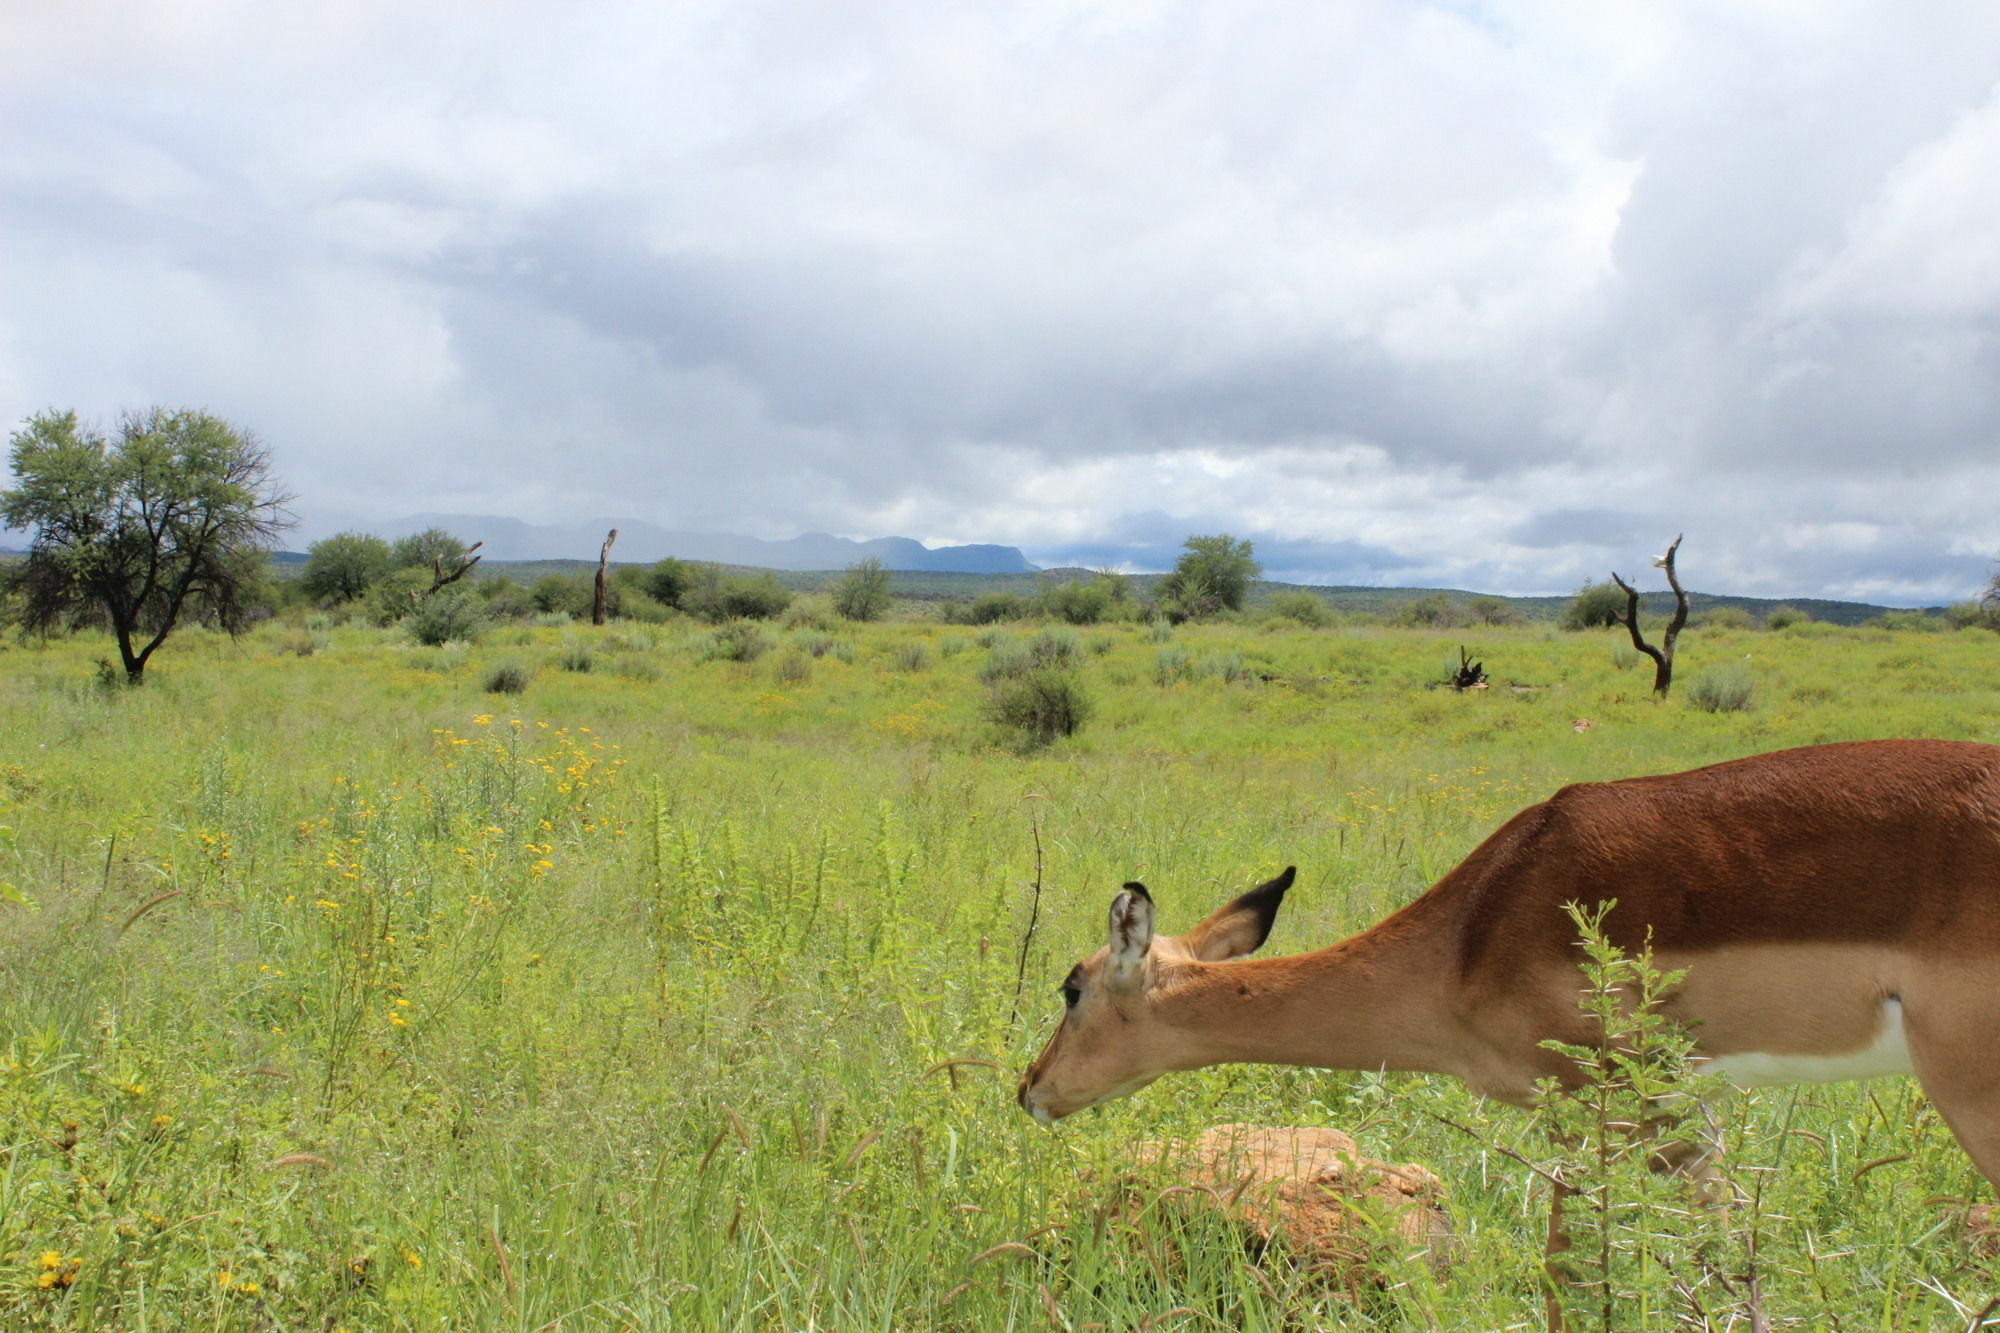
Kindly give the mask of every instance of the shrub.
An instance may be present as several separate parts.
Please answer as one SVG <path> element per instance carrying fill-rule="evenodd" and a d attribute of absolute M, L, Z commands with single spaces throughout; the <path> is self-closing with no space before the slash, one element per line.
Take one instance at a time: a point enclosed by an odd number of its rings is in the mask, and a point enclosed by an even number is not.
<path fill-rule="evenodd" d="M 795 686 L 804 684 L 810 680 L 812 675 L 812 659 L 795 645 L 788 649 L 774 660 L 771 668 L 773 680 L 778 684 Z"/>
<path fill-rule="evenodd" d="M 1328 605 L 1319 595 L 1300 589 L 1277 594 L 1270 602 L 1270 612 L 1277 618 L 1293 620 L 1304 626 L 1315 628 L 1324 627 L 1332 620 Z"/>
<path fill-rule="evenodd" d="M 1165 615 L 1157 615 L 1146 621 L 1146 637 L 1148 641 L 1157 644 L 1165 644 L 1171 641 L 1173 632 L 1173 622 Z"/>
<path fill-rule="evenodd" d="M 1219 678 L 1226 683 L 1236 683 L 1248 678 L 1249 672 L 1241 655 L 1233 652 L 1211 652 L 1203 656 L 1196 669 L 1196 674 L 1203 678 Z"/>
<path fill-rule="evenodd" d="M 543 614 L 560 614 L 567 618 L 577 618 L 590 613 L 594 596 L 594 589 L 591 582 L 582 575 L 549 574 L 538 580 L 530 589 L 529 597 L 536 610 Z"/>
<path fill-rule="evenodd" d="M 978 595 L 965 610 L 967 624 L 988 625 L 1021 618 L 1024 609 L 1022 599 L 1014 594 L 1002 592 L 995 592 Z"/>
<path fill-rule="evenodd" d="M 780 625 L 786 630 L 809 629 L 824 631 L 833 629 L 835 618 L 831 604 L 825 596 L 816 594 L 797 598 L 788 607 L 780 619 Z"/>
<path fill-rule="evenodd" d="M 913 673 L 927 669 L 931 662 L 931 655 L 927 645 L 920 642 L 908 642 L 897 645 L 892 654 L 892 660 L 898 669 Z"/>
<path fill-rule="evenodd" d="M 1727 713 L 1747 711 L 1754 705 L 1755 687 L 1747 671 L 1740 667 L 1730 666 L 1703 671 L 1688 683 L 1685 693 L 1688 703 L 1701 711 L 1713 713 Z"/>
<path fill-rule="evenodd" d="M 433 647 L 454 641 L 472 641 L 486 624 L 484 610 L 470 593 L 458 587 L 447 587 L 420 600 L 404 619 L 406 631 L 418 643 Z"/>
<path fill-rule="evenodd" d="M 1191 678 L 1192 670 L 1189 654 L 1183 647 L 1170 643 L 1163 643 L 1155 650 L 1154 681 L 1163 687 Z"/>
<path fill-rule="evenodd" d="M 500 694 L 519 694 L 524 692 L 530 680 L 530 671 L 519 663 L 504 663 L 496 666 L 489 672 L 485 680 L 484 688 L 487 693 Z"/>
<path fill-rule="evenodd" d="M 994 682 L 989 698 L 988 717 L 996 724 L 1017 734 L 1027 746 L 1041 746 L 1074 734 L 1086 722 L 1092 706 L 1075 673 L 1058 666 L 1040 666 L 1024 674 Z"/>
<path fill-rule="evenodd" d="M 1520 623 L 1523 619 L 1521 613 L 1498 597 L 1483 595 L 1474 597 L 1466 604 L 1465 611 L 1474 622 L 1489 625 L 1508 625 Z"/>
<path fill-rule="evenodd" d="M 641 581 L 641 587 L 659 605 L 670 608 L 683 607 L 683 598 L 695 579 L 691 567 L 680 560 L 669 557 L 658 562 L 645 572 Z"/>
<path fill-rule="evenodd" d="M 1458 624 L 1459 616 L 1448 595 L 1442 591 L 1428 593 L 1404 604 L 1397 615 L 1402 624 L 1419 627 L 1444 628 Z"/>
<path fill-rule="evenodd" d="M 1870 623 L 1882 629 L 1921 632 L 1940 632 L 1948 627 L 1944 617 L 1931 615 L 1921 610 L 1888 611 L 1873 619 Z"/>
<path fill-rule="evenodd" d="M 1023 676 L 1033 669 L 1035 661 L 1026 644 L 1016 640 L 1003 639 L 990 646 L 988 658 L 980 670 L 981 679 L 991 682 Z"/>
<path fill-rule="evenodd" d="M 337 534 L 314 543 L 308 548 L 308 558 L 299 579 L 301 589 L 314 599 L 327 602 L 345 602 L 357 600 L 392 569 L 390 544 L 382 538 L 369 534 L 349 531 Z"/>
<path fill-rule="evenodd" d="M 1750 613 L 1740 606 L 1724 605 L 1709 608 L 1697 617 L 1692 618 L 1691 623 L 1696 629 L 1746 630 L 1754 628 L 1756 623 Z"/>
<path fill-rule="evenodd" d="M 370 618 L 378 625 L 390 625 L 410 614 L 433 583 L 430 570 L 406 568 L 398 570 L 379 580 L 372 586 L 366 600 Z"/>
<path fill-rule="evenodd" d="M 889 607 L 891 600 L 891 575 L 878 557 L 869 556 L 848 567 L 847 572 L 830 588 L 830 598 L 834 611 L 844 619 L 856 621 L 872 621 L 878 619 Z"/>
<path fill-rule="evenodd" d="M 562 670 L 579 673 L 587 673 L 591 671 L 594 664 L 593 654 L 588 644 L 575 640 L 568 640 L 564 644 L 556 662 Z"/>
<path fill-rule="evenodd" d="M 772 638 L 758 625 L 745 621 L 732 621 L 717 628 L 710 637 L 702 652 L 702 661 L 718 660 L 744 662 L 754 661 L 773 646 Z"/>
<path fill-rule="evenodd" d="M 1126 580 L 1120 575 L 1106 571 L 1085 580 L 1056 581 L 1045 579 L 1036 596 L 1036 604 L 1041 613 L 1071 625 L 1088 625 L 1119 617 L 1129 609 L 1131 602 Z"/>
<path fill-rule="evenodd" d="M 793 594 L 770 573 L 746 576 L 725 577 L 716 565 L 704 565 L 696 568 L 691 587 L 683 594 L 681 606 L 711 623 L 742 619 L 757 620 L 772 619 L 784 613 L 793 601 Z"/>
<path fill-rule="evenodd" d="M 1611 656 L 1614 667 L 1621 671 L 1628 670 L 1639 665 L 1643 661 L 1648 660 L 1639 651 L 1628 642 L 1614 643 L 1611 652 Z"/>
<path fill-rule="evenodd" d="M 1763 620 L 1763 627 L 1768 630 L 1782 630 L 1792 626 L 1811 622 L 1812 618 L 1809 613 L 1788 605 L 1782 605 L 1768 611 Z"/>
<path fill-rule="evenodd" d="M 1615 583 L 1585 583 L 1566 606 L 1560 621 L 1562 629 L 1575 631 L 1616 626 L 1627 607 L 1628 597 Z"/>

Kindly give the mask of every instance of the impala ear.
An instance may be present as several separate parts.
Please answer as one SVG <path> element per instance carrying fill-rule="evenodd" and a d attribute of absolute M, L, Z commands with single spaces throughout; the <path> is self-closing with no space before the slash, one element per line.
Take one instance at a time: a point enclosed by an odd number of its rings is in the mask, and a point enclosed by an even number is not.
<path fill-rule="evenodd" d="M 1154 905 L 1143 883 L 1128 882 L 1112 902 L 1109 919 L 1108 976 L 1113 985 L 1129 985 L 1139 980 L 1154 934 Z"/>
<path fill-rule="evenodd" d="M 1288 867 L 1276 877 L 1245 893 L 1216 911 L 1180 939 L 1180 944 L 1190 957 L 1207 962 L 1217 962 L 1248 955 L 1263 945 L 1268 937 L 1285 894 L 1295 881 L 1296 867 Z"/>

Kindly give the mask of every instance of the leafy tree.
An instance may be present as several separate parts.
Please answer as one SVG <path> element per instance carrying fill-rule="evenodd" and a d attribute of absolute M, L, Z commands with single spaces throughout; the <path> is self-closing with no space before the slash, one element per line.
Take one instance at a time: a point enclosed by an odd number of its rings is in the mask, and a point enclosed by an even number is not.
<path fill-rule="evenodd" d="M 1130 594 L 1126 579 L 1112 571 L 1100 571 L 1088 580 L 1053 581 L 1045 578 L 1035 598 L 1044 613 L 1072 625 L 1087 625 L 1118 617 L 1130 607 Z"/>
<path fill-rule="evenodd" d="M 233 633 L 245 624 L 270 545 L 291 520 L 283 508 L 288 499 L 269 472 L 269 452 L 249 433 L 202 410 L 155 408 L 121 418 L 115 440 L 80 424 L 75 412 L 37 414 L 12 435 L 10 459 L 17 486 L 0 492 L 0 521 L 33 532 L 28 556 L 10 573 L 25 598 L 19 616 L 25 628 L 44 631 L 87 624 L 101 616 L 117 638 L 126 681 L 139 685 L 149 659 L 185 614 L 206 615 Z"/>
<path fill-rule="evenodd" d="M 879 618 L 888 608 L 891 598 L 891 575 L 878 557 L 868 556 L 848 567 L 846 573 L 829 589 L 834 611 L 845 619 L 855 621 L 871 621 Z"/>
<path fill-rule="evenodd" d="M 1585 583 L 1567 605 L 1561 619 L 1562 629 L 1581 630 L 1618 626 L 1627 601 L 1625 595 L 1614 583 Z"/>
<path fill-rule="evenodd" d="M 656 601 L 664 606 L 678 608 L 683 605 L 683 599 L 695 583 L 695 571 L 684 561 L 669 557 L 656 563 L 645 575 L 644 590 Z"/>
<path fill-rule="evenodd" d="M 682 606 L 701 618 L 716 623 L 733 619 L 772 619 L 782 614 L 790 606 L 793 595 L 768 572 L 752 576 L 727 577 L 717 564 L 701 564 L 693 569 L 690 585 L 683 595 Z"/>
<path fill-rule="evenodd" d="M 467 548 L 460 538 L 445 529 L 434 527 L 396 539 L 391 549 L 391 563 L 394 568 L 420 567 L 430 571 L 441 563 L 447 571 L 459 564 L 465 557 Z"/>
<path fill-rule="evenodd" d="M 350 531 L 337 534 L 314 543 L 308 549 L 308 559 L 300 577 L 301 586 L 308 595 L 321 601 L 350 602 L 361 597 L 393 568 L 390 543 L 372 534 Z"/>
<path fill-rule="evenodd" d="M 1188 537 L 1184 544 L 1186 551 L 1160 585 L 1160 597 L 1170 613 L 1182 619 L 1197 619 L 1227 610 L 1241 610 L 1250 582 L 1262 573 L 1262 565 L 1254 558 L 1252 542 L 1224 535 Z"/>
<path fill-rule="evenodd" d="M 1325 626 L 1333 619 L 1328 603 L 1318 595 L 1303 589 L 1297 589 L 1276 595 L 1270 602 L 1270 611 L 1275 617 L 1292 619 L 1302 625 L 1315 628 Z"/>

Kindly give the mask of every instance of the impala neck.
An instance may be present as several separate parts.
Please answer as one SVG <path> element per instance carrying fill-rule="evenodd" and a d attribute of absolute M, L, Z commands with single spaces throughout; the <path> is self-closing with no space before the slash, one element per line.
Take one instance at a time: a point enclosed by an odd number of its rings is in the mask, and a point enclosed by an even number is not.
<path fill-rule="evenodd" d="M 1452 1039 L 1459 1028 L 1451 998 L 1458 968 L 1445 932 L 1429 930 L 1398 916 L 1362 934 L 1319 951 L 1287 957 L 1195 965 L 1155 1002 L 1158 1015 L 1179 1030 L 1190 1068 L 1224 1062 L 1270 1063 L 1335 1069 L 1459 1072 Z"/>

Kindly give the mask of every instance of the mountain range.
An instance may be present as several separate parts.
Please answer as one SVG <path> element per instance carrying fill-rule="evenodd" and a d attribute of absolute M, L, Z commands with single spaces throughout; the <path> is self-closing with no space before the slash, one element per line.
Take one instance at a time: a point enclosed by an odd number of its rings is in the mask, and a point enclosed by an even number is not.
<path fill-rule="evenodd" d="M 494 561 L 529 561 L 559 559 L 595 560 L 609 529 L 619 531 L 611 558 L 622 563 L 649 562 L 667 557 L 789 571 L 841 570 L 872 555 L 889 570 L 970 573 L 1033 573 L 1037 569 L 1016 547 L 993 545 L 930 547 L 900 536 L 861 541 L 815 532 L 779 542 L 731 534 L 677 531 L 638 521 L 608 519 L 569 524 L 535 525 L 514 518 L 485 515 L 419 513 L 377 527 L 382 535 L 394 537 L 433 527 L 445 528 L 467 542 L 484 542 L 481 553 Z"/>

